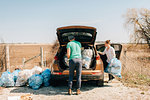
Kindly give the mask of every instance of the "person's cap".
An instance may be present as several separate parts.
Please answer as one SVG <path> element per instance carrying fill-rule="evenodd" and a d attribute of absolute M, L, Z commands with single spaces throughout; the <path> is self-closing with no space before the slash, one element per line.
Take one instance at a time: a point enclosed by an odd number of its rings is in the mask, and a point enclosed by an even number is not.
<path fill-rule="evenodd" d="M 74 36 L 68 36 L 68 40 L 71 40 L 75 38 Z"/>

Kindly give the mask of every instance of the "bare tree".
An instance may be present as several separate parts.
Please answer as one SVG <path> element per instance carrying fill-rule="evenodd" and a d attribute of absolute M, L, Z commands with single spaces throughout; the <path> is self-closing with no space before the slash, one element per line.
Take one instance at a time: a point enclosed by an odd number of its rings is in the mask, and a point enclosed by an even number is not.
<path fill-rule="evenodd" d="M 149 45 L 150 47 L 150 10 L 145 8 L 138 9 L 132 8 L 133 9 L 128 9 L 124 17 L 125 17 L 126 22 L 125 23 L 125 24 L 129 30 L 132 34 L 130 34 L 130 41 L 133 43 L 140 43 L 147 42 Z"/>

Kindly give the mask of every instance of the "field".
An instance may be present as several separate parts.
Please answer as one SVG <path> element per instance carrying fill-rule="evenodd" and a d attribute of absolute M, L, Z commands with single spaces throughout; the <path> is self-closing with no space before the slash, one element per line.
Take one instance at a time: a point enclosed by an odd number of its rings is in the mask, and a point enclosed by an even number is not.
<path fill-rule="evenodd" d="M 140 45 L 132 44 L 122 44 L 123 46 L 120 59 L 122 63 L 122 77 L 123 77 L 120 81 L 120 79 L 116 80 L 117 78 L 110 83 L 106 83 L 105 82 L 104 87 L 97 87 L 94 82 L 83 82 L 81 92 L 82 90 L 82 94 L 78 96 L 74 95 L 70 96 L 67 95 L 67 84 L 66 82 L 62 82 L 56 87 L 48 86 L 50 87 L 43 87 L 38 90 L 32 90 L 31 88 L 27 87 L 16 87 L 4 88 L 0 87 L 0 99 L 3 100 L 7 100 L 8 97 L 15 96 L 20 96 L 28 94 L 30 94 L 34 100 L 40 100 L 41 98 L 45 100 L 49 100 L 49 99 L 53 100 L 57 98 L 59 100 L 67 100 L 65 99 L 74 100 L 78 99 L 81 100 L 92 100 L 90 99 L 99 100 L 114 100 L 118 99 L 123 100 L 149 100 L 150 94 L 150 72 L 149 74 L 150 66 L 150 49 L 149 49 L 147 44 L 138 44 Z M 15 68 L 26 69 L 30 69 L 34 67 L 35 66 L 40 66 L 41 62 L 41 61 L 40 57 L 34 58 L 36 59 L 30 61 L 23 66 L 22 65 L 22 60 L 23 58 L 28 59 L 40 53 L 40 47 L 42 47 L 44 51 L 44 60 L 46 67 L 43 68 L 49 68 L 54 58 L 54 56 L 57 50 L 59 45 L 57 43 L 53 44 L 9 44 L 10 67 L 5 67 L 5 63 L 6 64 L 3 50 L 5 49 L 5 44 L 1 44 L 1 53 L 0 51 L 1 59 L 1 71 L 2 72 L 7 69 L 8 69 L 12 72 Z M 105 76 L 105 80 L 109 79 L 108 78 L 106 73 Z"/>
<path fill-rule="evenodd" d="M 150 49 L 148 48 L 148 44 L 137 44 L 139 45 L 133 44 L 122 44 L 123 46 L 120 59 L 122 63 L 122 72 L 123 78 L 122 82 L 133 84 L 140 85 L 150 86 L 150 72 L 149 74 L 150 66 Z M 0 55 L 1 61 L 1 67 L 0 65 L 1 72 L 7 69 L 8 69 L 12 72 L 14 69 L 19 67 L 21 69 L 30 69 L 34 67 L 35 66 L 40 66 L 41 63 L 40 58 L 41 57 L 38 57 L 26 63 L 25 66 L 22 66 L 22 61 L 24 57 L 27 60 L 39 54 L 40 54 L 40 47 L 44 48 L 43 49 L 44 55 L 43 60 L 44 58 L 44 64 L 49 68 L 54 58 L 54 56 L 57 51 L 59 45 L 56 41 L 54 44 L 9 44 L 9 48 L 10 66 L 5 68 L 5 56 L 4 58 L 5 52 L 4 53 L 6 44 L 2 44 L 0 45 L 1 49 Z M 3 66 L 2 64 L 3 61 Z"/>
<path fill-rule="evenodd" d="M 121 57 L 122 67 L 122 73 L 123 77 L 122 82 L 126 84 L 127 85 L 136 87 L 140 87 L 142 89 L 145 87 L 146 90 L 148 88 L 145 86 L 150 86 L 150 72 L 149 74 L 150 66 L 150 49 L 149 49 L 147 44 L 142 44 L 136 45 L 134 44 L 126 45 L 127 44 L 123 45 L 123 49 Z"/>

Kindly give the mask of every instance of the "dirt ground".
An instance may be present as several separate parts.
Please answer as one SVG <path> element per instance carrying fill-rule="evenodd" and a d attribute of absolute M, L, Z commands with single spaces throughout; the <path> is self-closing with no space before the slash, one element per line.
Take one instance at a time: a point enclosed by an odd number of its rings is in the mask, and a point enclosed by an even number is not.
<path fill-rule="evenodd" d="M 88 82 L 82 82 L 82 89 L 81 87 L 82 94 L 78 95 L 74 94 L 76 93 L 75 89 L 73 89 L 73 95 L 67 95 L 67 82 L 59 82 L 58 86 L 54 87 L 51 86 L 47 87 L 43 87 L 38 90 L 34 90 L 28 87 L 20 87 L 4 88 L 0 90 L 0 100 L 6 100 L 11 97 L 24 95 L 25 94 L 31 94 L 33 100 L 93 100 L 91 99 L 96 100 L 150 100 L 150 89 L 147 91 L 143 91 L 137 88 L 133 88 L 124 86 L 121 82 L 117 80 L 114 80 L 110 83 L 105 83 L 103 87 L 98 87 L 96 86 L 94 81 Z"/>

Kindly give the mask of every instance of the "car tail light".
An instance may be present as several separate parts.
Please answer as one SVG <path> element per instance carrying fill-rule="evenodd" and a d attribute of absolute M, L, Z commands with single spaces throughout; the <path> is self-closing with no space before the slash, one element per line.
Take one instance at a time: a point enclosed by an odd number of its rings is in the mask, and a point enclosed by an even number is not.
<path fill-rule="evenodd" d="M 92 75 L 99 75 L 101 73 L 99 72 L 92 72 Z"/>
<path fill-rule="evenodd" d="M 53 58 L 56 60 L 58 60 L 58 57 L 56 56 Z"/>
<path fill-rule="evenodd" d="M 96 56 L 96 60 L 100 60 L 100 56 L 98 56 L 100 55 Z"/>
<path fill-rule="evenodd" d="M 53 72 L 54 75 L 61 75 L 63 73 L 59 72 Z"/>

